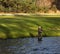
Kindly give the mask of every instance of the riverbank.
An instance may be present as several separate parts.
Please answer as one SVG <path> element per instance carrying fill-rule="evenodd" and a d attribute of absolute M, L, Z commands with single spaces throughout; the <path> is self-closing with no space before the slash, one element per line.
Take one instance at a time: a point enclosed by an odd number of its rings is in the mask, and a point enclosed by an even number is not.
<path fill-rule="evenodd" d="M 37 35 L 37 30 L 38 26 L 42 26 L 43 30 L 43 31 L 42 35 L 45 36 L 49 36 L 47 37 L 54 36 L 60 36 L 60 15 L 55 17 L 56 16 L 51 16 L 53 15 L 49 16 L 51 15 L 47 16 L 46 15 L 44 16 L 38 14 L 34 15 L 35 14 L 31 15 L 33 14 L 29 15 L 25 15 L 27 14 L 23 15 L 7 15 L 9 16 L 3 15 L 5 16 L 1 15 L 0 18 L 0 38 L 14 38 L 27 37 L 36 37 Z"/>
<path fill-rule="evenodd" d="M 56 17 L 60 16 L 60 12 L 58 13 L 0 13 L 0 16 L 11 16 L 20 15 L 24 15 L 28 16 L 31 15 L 29 16 L 33 15 L 37 15 L 48 16 L 56 16 Z"/>

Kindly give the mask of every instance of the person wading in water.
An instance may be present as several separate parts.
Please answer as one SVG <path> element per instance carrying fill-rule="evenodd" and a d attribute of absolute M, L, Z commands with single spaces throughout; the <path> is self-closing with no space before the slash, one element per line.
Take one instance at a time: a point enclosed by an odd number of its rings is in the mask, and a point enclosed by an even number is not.
<path fill-rule="evenodd" d="M 38 41 L 41 41 L 42 39 L 42 27 L 40 25 L 38 28 Z"/>

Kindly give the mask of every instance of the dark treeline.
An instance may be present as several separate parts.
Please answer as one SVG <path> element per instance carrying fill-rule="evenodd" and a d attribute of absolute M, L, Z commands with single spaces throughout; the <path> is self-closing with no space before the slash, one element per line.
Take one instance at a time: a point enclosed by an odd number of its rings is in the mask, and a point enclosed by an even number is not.
<path fill-rule="evenodd" d="M 4 13 L 8 12 L 6 13 L 12 12 L 22 13 L 21 12 L 27 13 L 26 12 L 28 13 L 33 12 L 31 13 L 36 12 L 43 12 L 41 11 L 46 12 L 50 10 L 54 10 L 56 12 L 57 9 L 60 9 L 60 1 L 58 0 L 0 0 L 0 12 L 6 12 Z"/>

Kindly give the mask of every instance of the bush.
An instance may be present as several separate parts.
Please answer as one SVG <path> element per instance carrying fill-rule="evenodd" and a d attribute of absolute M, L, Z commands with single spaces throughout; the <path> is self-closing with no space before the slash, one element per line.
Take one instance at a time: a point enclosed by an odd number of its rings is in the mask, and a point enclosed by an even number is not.
<path fill-rule="evenodd" d="M 57 10 L 56 5 L 53 5 L 51 9 L 56 13 Z"/>

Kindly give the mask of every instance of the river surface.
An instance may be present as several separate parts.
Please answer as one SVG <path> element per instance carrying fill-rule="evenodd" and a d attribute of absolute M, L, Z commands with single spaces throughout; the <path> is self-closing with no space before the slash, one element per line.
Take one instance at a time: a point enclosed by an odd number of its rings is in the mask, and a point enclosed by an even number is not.
<path fill-rule="evenodd" d="M 60 54 L 60 37 L 43 37 L 42 41 L 38 41 L 38 39 L 36 38 L 25 38 L 15 39 L 11 39 L 1 40 L 0 38 L 0 54 Z"/>

